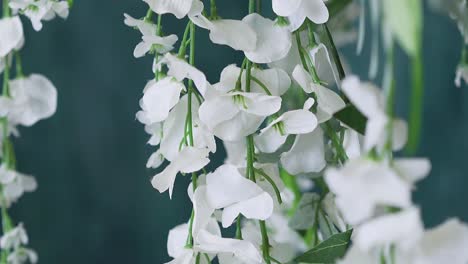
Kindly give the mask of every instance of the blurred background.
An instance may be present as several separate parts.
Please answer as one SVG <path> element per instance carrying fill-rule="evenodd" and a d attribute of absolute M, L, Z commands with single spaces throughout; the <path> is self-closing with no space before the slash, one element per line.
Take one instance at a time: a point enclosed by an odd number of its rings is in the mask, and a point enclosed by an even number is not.
<path fill-rule="evenodd" d="M 82 1 L 76 0 L 68 20 L 47 22 L 41 32 L 33 32 L 29 21 L 23 20 L 26 28 L 26 45 L 22 52 L 25 73 L 38 73 L 48 76 L 59 90 L 59 106 L 55 116 L 30 128 L 20 130 L 22 136 L 15 141 L 20 171 L 35 174 L 39 183 L 38 191 L 24 196 L 13 208 L 13 218 L 23 221 L 29 233 L 32 247 L 38 251 L 41 263 L 55 264 L 64 263 L 163 263 L 169 260 L 166 250 L 166 240 L 169 228 L 187 221 L 191 210 L 186 193 L 187 179 L 178 178 L 172 202 L 166 194 L 160 194 L 151 187 L 150 180 L 154 173 L 144 167 L 151 150 L 146 144 L 148 137 L 135 118 L 144 85 L 152 76 L 150 58 L 136 59 L 132 57 L 134 46 L 139 42 L 140 34 L 122 23 L 124 11 L 135 17 L 143 17 L 148 7 L 141 1 L 104 0 L 96 1 Z M 425 104 L 421 146 L 417 154 L 431 158 L 433 166 L 431 175 L 419 184 L 414 198 L 422 208 L 426 225 L 432 226 L 451 216 L 457 216 L 468 222 L 468 213 L 466 195 L 468 163 L 468 87 L 455 88 L 453 81 L 461 50 L 461 39 L 455 25 L 448 17 L 435 14 L 426 8 L 425 37 Z M 210 44 L 205 31 L 198 30 L 196 59 L 198 67 L 205 72 L 210 82 L 217 82 L 222 67 L 242 60 L 241 54 L 224 47 Z M 408 62 L 403 52 L 396 50 L 397 110 L 399 116 L 406 118 L 408 99 L 410 92 Z M 355 55 L 355 45 L 346 46 L 342 51 L 353 71 L 366 79 L 368 69 L 370 44 L 366 42 L 362 56 Z M 218 9 L 221 16 L 228 18 L 240 18 L 247 13 L 247 1 L 218 1 Z M 177 21 L 174 17 L 164 16 L 163 23 L 165 33 L 181 33 L 186 21 Z M 271 10 L 269 1 L 265 1 L 264 10 Z M 217 158 L 221 162 L 224 154 L 219 150 Z"/>

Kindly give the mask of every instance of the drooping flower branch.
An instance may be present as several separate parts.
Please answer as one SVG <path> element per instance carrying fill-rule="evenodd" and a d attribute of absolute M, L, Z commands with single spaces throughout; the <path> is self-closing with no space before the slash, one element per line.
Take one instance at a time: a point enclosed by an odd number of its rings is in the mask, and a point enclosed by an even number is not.
<path fill-rule="evenodd" d="M 262 16 L 256 1 L 249 0 L 249 13 L 241 19 L 224 19 L 214 0 L 209 1 L 210 17 L 201 0 L 143 0 L 150 6 L 145 18 L 136 19 L 125 14 L 125 24 L 135 28 L 142 34 L 142 40 L 134 50 L 135 58 L 148 54 L 154 57 L 153 70 L 155 74 L 144 89 L 137 118 L 151 137 L 148 143 L 158 148 L 149 158 L 147 167 L 159 170 L 150 182 L 160 193 L 168 191 L 171 198 L 178 175 L 191 175 L 192 181 L 187 191 L 194 208 L 186 223 L 177 226 L 168 233 L 168 255 L 173 258 L 169 263 L 211 263 L 216 257 L 219 263 L 336 263 L 442 263 L 440 259 L 456 259 L 455 263 L 465 264 L 468 259 L 461 251 L 468 243 L 468 226 L 452 219 L 436 229 L 424 231 L 418 207 L 412 203 L 411 192 L 415 183 L 430 172 L 430 161 L 420 158 L 394 158 L 394 152 L 403 148 L 407 142 L 408 128 L 404 121 L 394 117 L 393 108 L 396 85 L 393 76 L 393 48 L 396 42 L 403 46 L 417 66 L 420 49 L 420 18 L 416 15 L 409 28 L 403 29 L 395 24 L 395 6 L 380 7 L 378 12 L 385 12 L 383 28 L 389 29 L 384 40 L 386 55 L 386 82 L 383 90 L 352 75 L 346 74 L 333 32 L 345 32 L 349 25 L 340 20 L 342 28 L 330 27 L 348 5 L 355 6 L 348 1 L 299 0 L 293 1 L 272 0 L 273 10 L 278 17 L 274 20 Z M 228 65 L 221 71 L 219 82 L 211 85 L 195 63 L 197 29 L 208 30 L 211 42 L 243 52 L 244 59 L 241 65 Z M 172 52 L 179 37 L 165 34 L 161 16 L 168 14 L 188 21 L 176 54 Z M 204 168 L 210 161 L 209 155 L 217 150 L 215 137 L 222 141 L 227 154 L 224 164 L 210 172 Z M 235 225 L 235 235 L 231 238 L 221 236 L 220 223 L 223 229 Z M 373 20 L 380 24 L 380 16 L 373 16 Z M 347 250 L 353 232 L 353 245 Z M 406 4 L 399 1 L 397 7 Z"/>
<path fill-rule="evenodd" d="M 69 2 L 48 0 L 35 1 L 3 0 L 2 4 L 3 16 L 0 20 L 0 72 L 3 76 L 2 94 L 0 98 L 1 137 L 0 198 L 2 225 L 2 236 L 0 240 L 1 255 L 0 260 L 1 264 L 37 263 L 38 255 L 32 250 L 26 247 L 28 243 L 28 237 L 22 223 L 15 224 L 8 212 L 8 208 L 20 198 L 24 193 L 33 191 L 38 187 L 34 177 L 16 171 L 17 163 L 13 145 L 12 136 L 19 136 L 18 126 L 31 126 L 43 119 L 50 117 L 55 113 L 57 102 L 57 92 L 55 87 L 45 76 L 38 74 L 24 75 L 22 65 L 20 51 L 25 43 L 23 27 L 19 14 L 23 14 L 30 19 L 35 30 L 40 30 L 42 26 L 42 20 L 52 20 L 56 14 L 64 18 L 68 16 Z"/>

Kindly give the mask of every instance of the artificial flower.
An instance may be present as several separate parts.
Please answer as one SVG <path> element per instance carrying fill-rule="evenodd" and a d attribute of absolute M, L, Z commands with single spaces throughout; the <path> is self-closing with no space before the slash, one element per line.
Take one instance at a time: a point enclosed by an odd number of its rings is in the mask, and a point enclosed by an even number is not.
<path fill-rule="evenodd" d="M 304 22 L 307 17 L 309 19 L 316 24 L 322 24 L 327 22 L 329 18 L 329 14 L 328 9 L 323 0 L 272 0 L 272 4 L 273 10 L 278 16 L 288 17 L 290 23 L 291 31 L 297 30 Z"/>
<path fill-rule="evenodd" d="M 0 19 L 0 36 L 2 36 L 0 40 L 0 59 L 2 66 L 3 64 L 2 70 L 6 62 L 4 59 L 9 53 L 15 49 L 18 50 L 22 46 L 24 42 L 24 38 L 23 27 L 20 19 L 17 15 L 12 17 L 4 18 Z"/>
<path fill-rule="evenodd" d="M 195 0 L 144 0 L 154 12 L 161 15 L 162 14 L 172 14 L 178 18 L 179 19 L 183 18 L 184 17 L 188 14 L 191 9 L 192 5 Z"/>
<path fill-rule="evenodd" d="M 157 26 L 154 24 L 143 19 L 136 19 L 132 17 L 127 14 L 124 14 L 125 18 L 124 22 L 127 26 L 134 27 L 138 28 L 142 35 L 142 41 L 135 47 L 134 54 L 135 58 L 139 58 L 143 56 L 147 53 L 153 50 L 158 53 L 163 54 L 172 50 L 174 45 L 178 39 L 176 35 L 173 34 L 168 36 L 157 36 Z"/>

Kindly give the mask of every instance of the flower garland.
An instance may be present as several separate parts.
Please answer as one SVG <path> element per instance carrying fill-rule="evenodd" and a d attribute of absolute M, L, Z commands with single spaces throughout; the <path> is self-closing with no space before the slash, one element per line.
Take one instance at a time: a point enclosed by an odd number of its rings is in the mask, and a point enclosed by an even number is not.
<path fill-rule="evenodd" d="M 63 18 L 68 17 L 69 3 L 65 1 L 45 0 L 3 0 L 3 16 L 0 20 L 0 73 L 3 73 L 3 88 L 0 100 L 1 139 L 0 192 L 2 227 L 3 234 L 0 239 L 0 246 L 1 250 L 0 263 L 5 264 L 35 263 L 39 260 L 35 251 L 27 247 L 28 237 L 25 229 L 22 223 L 15 224 L 8 212 L 8 208 L 14 203 L 25 193 L 34 191 L 37 187 L 37 183 L 34 177 L 16 171 L 17 163 L 15 156 L 12 136 L 19 136 L 18 126 L 30 127 L 39 121 L 50 117 L 55 113 L 57 102 L 57 91 L 53 84 L 44 76 L 39 74 L 24 75 L 22 67 L 20 52 L 25 43 L 23 28 L 19 13 L 30 19 L 35 30 L 38 31 L 42 29 L 42 21 L 52 19 L 57 15 Z M 16 67 L 13 75 L 13 63 Z"/>
<path fill-rule="evenodd" d="M 373 30 L 377 32 L 381 29 L 386 56 L 384 90 L 353 75 L 347 76 L 329 27 L 344 8 L 357 8 L 350 1 L 296 0 L 292 1 L 272 0 L 273 11 L 278 16 L 275 21 L 262 16 L 259 1 L 249 0 L 249 12 L 240 20 L 222 18 L 214 0 L 210 0 L 209 13 L 201 0 L 143 0 L 149 7 L 146 17 L 137 19 L 125 14 L 125 24 L 138 30 L 143 38 L 133 51 L 136 58 L 149 54 L 154 57 L 153 69 L 154 78 L 144 87 L 137 118 L 150 136 L 148 143 L 158 149 L 148 158 L 147 167 L 160 171 L 151 180 L 153 187 L 162 193 L 168 191 L 171 198 L 176 178 L 189 174 L 192 181 L 187 191 L 193 205 L 193 211 L 187 222 L 177 226 L 169 232 L 167 248 L 172 263 L 212 263 L 216 257 L 219 263 L 337 263 L 348 264 L 381 263 L 468 263 L 468 226 L 453 218 L 433 229 L 424 230 L 419 209 L 410 198 L 415 183 L 428 175 L 431 165 L 425 158 L 394 158 L 394 152 L 402 149 L 409 142 L 413 148 L 417 146 L 422 92 L 421 42 L 422 24 L 421 2 L 417 0 L 370 1 Z M 195 63 L 197 29 L 208 30 L 211 42 L 243 52 L 244 59 L 241 65 L 228 65 L 221 71 L 219 83 L 210 84 Z M 393 47 L 398 44 L 408 53 L 414 69 L 413 94 L 414 99 L 409 132 L 406 122 L 394 117 L 393 106 L 395 83 L 393 76 Z M 178 36 L 165 34 L 162 24 L 163 16 L 171 14 L 180 19 L 189 18 L 177 53 L 173 52 Z M 209 156 L 218 149 L 215 138 L 222 140 L 227 156 L 224 164 L 210 172 L 204 168 L 210 161 Z M 224 228 L 235 227 L 235 236 L 228 237 L 222 235 L 220 224 Z M 375 54 L 370 64 L 376 64 L 379 36 L 373 38 Z M 358 49 L 362 44 L 365 22 L 360 21 Z M 344 23 L 336 32 L 346 32 Z M 363 12 L 366 1 L 361 1 Z M 372 65 L 371 72 L 378 70 Z M 409 23 L 403 26 L 401 20 Z"/>

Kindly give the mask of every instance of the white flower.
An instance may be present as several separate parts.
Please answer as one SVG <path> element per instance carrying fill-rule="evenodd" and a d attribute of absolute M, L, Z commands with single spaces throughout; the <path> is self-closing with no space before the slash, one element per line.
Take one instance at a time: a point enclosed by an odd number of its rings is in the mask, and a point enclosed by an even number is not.
<path fill-rule="evenodd" d="M 233 239 L 227 238 L 222 238 L 218 236 L 212 234 L 202 229 L 197 238 L 197 243 L 194 247 L 194 249 L 200 251 L 208 253 L 234 257 L 237 261 L 233 263 L 255 264 L 259 264 L 263 263 L 262 258 L 258 250 L 251 242 L 244 240 Z M 221 264 L 225 264 L 222 261 Z"/>
<path fill-rule="evenodd" d="M 26 192 L 34 192 L 37 188 L 37 182 L 33 176 L 25 175 L 14 171 L 10 171 L 15 174 L 14 180 L 5 185 L 3 191 L 6 202 L 7 201 L 8 205 L 16 201 Z"/>
<path fill-rule="evenodd" d="M 177 81 L 181 82 L 185 79 L 191 79 L 194 83 L 199 92 L 203 96 L 205 96 L 206 91 L 210 85 L 207 80 L 204 74 L 199 70 L 185 61 L 185 60 L 181 59 L 176 56 L 169 53 L 166 53 L 159 63 L 160 64 L 165 64 L 168 69 L 167 75 L 174 77 Z"/>
<path fill-rule="evenodd" d="M 255 63 L 270 63 L 284 58 L 288 53 L 292 45 L 291 40 L 291 35 L 287 28 L 276 24 L 274 21 L 263 17 L 258 14 L 254 13 L 247 16 L 242 20 L 246 23 L 256 32 L 257 40 L 255 48 L 249 51 L 244 51 L 246 57 L 251 61 Z"/>
<path fill-rule="evenodd" d="M 295 31 L 302 25 L 306 18 L 310 19 L 310 20 L 316 24 L 322 24 L 327 22 L 329 17 L 328 9 L 325 4 L 323 0 L 272 0 L 272 4 L 273 10 L 278 16 L 288 17 L 291 24 L 291 31 Z"/>
<path fill-rule="evenodd" d="M 135 47 L 134 54 L 135 58 L 141 57 L 153 49 L 157 52 L 163 54 L 173 49 L 173 45 L 175 44 L 178 39 L 176 35 L 171 35 L 163 37 L 156 35 L 157 31 L 157 26 L 154 24 L 143 19 L 139 20 L 132 17 L 127 14 L 124 14 L 125 18 L 124 23 L 128 26 L 133 27 L 137 27 L 143 36 L 142 37 L 142 41 Z"/>
<path fill-rule="evenodd" d="M 153 11 L 158 14 L 165 14 L 169 13 L 174 15 L 175 16 L 179 19 L 183 18 L 184 17 L 188 14 L 191 9 L 192 5 L 195 0 L 144 0 L 142 1 L 146 2 Z"/>
<path fill-rule="evenodd" d="M 419 209 L 413 207 L 394 214 L 390 214 L 378 217 L 367 222 L 356 228 L 353 238 L 353 242 L 362 250 L 367 252 L 373 249 L 378 249 L 382 247 L 392 245 L 396 246 L 400 249 L 406 250 L 410 250 L 418 243 L 422 236 L 424 231 L 423 223 L 422 223 Z"/>
<path fill-rule="evenodd" d="M 57 15 L 64 19 L 68 18 L 69 12 L 69 8 L 68 1 L 41 0 L 10 0 L 10 6 L 16 14 L 20 11 L 31 20 L 33 27 L 36 31 L 40 31 L 43 27 L 42 20 L 47 21 L 54 19 Z"/>
<path fill-rule="evenodd" d="M 317 119 L 313 113 L 305 109 L 299 109 L 286 112 L 277 118 L 261 131 L 259 135 L 255 137 L 255 144 L 260 151 L 267 153 L 273 153 L 282 145 L 283 145 L 289 135 L 297 135 L 311 133 L 318 125 Z"/>
<path fill-rule="evenodd" d="M 314 93 L 317 97 L 317 116 L 319 123 L 322 123 L 329 120 L 334 114 L 342 109 L 346 106 L 344 102 L 339 95 L 330 89 L 327 88 L 318 83 L 315 83 L 310 76 L 310 75 L 301 65 L 297 65 L 293 71 L 292 75 L 296 82 L 303 88 L 306 93 Z"/>
<path fill-rule="evenodd" d="M 179 101 L 181 91 L 185 89 L 185 85 L 171 77 L 166 77 L 158 81 L 152 80 L 147 84 L 144 90 L 144 94 L 140 102 L 140 107 L 143 109 L 137 113 L 138 120 L 144 124 L 149 125 L 163 121 L 168 117 L 170 111 Z"/>
<path fill-rule="evenodd" d="M 457 87 L 461 87 L 462 83 L 462 80 L 466 83 L 464 84 L 468 83 L 468 65 L 466 65 L 462 64 L 458 66 L 456 72 L 455 84 Z"/>
<path fill-rule="evenodd" d="M 0 61 L 2 65 L 0 68 L 1 73 L 6 62 L 3 58 L 15 49 L 20 49 L 24 41 L 24 36 L 22 24 L 20 19 L 17 15 L 13 17 L 5 18 L 0 19 L 0 36 L 2 36 L 0 39 Z"/>
<path fill-rule="evenodd" d="M 209 20 L 202 15 L 203 7 L 203 3 L 198 0 L 194 0 L 194 4 L 189 14 L 190 20 L 199 27 L 206 29 L 210 31 L 209 37 L 213 43 L 224 45 L 227 45 L 236 50 L 251 51 L 255 49 L 257 41 L 257 36 L 255 31 L 245 22 L 240 20 L 224 19 Z"/>
<path fill-rule="evenodd" d="M 240 139 L 242 140 L 229 142 L 230 141 L 223 141 L 223 143 L 226 153 L 227 158 L 226 156 L 225 164 L 230 164 L 240 168 L 242 167 L 246 167 L 247 143 L 246 145 L 246 139 Z"/>
<path fill-rule="evenodd" d="M 299 135 L 296 136 L 293 146 L 288 152 L 281 154 L 281 164 L 290 174 L 294 175 L 303 174 L 301 173 L 320 172 L 326 166 L 324 144 L 323 134 L 322 130 L 318 127 L 311 133 Z"/>
<path fill-rule="evenodd" d="M 414 264 L 437 264 L 446 262 L 446 260 L 450 260 L 450 263 L 457 264 L 464 264 L 468 262 L 468 251 L 465 250 L 468 246 L 468 226 L 456 219 L 451 219 L 438 226 L 425 232 L 420 245 L 420 252 Z"/>
<path fill-rule="evenodd" d="M 278 96 L 269 96 L 264 93 L 254 92 L 249 93 L 238 91 L 232 91 L 235 87 L 235 83 L 240 74 L 236 74 L 236 69 L 232 66 L 228 66 L 222 71 L 220 83 L 213 85 L 214 89 L 210 89 L 205 97 L 205 100 L 200 107 L 199 114 L 201 121 L 218 137 L 226 141 L 237 141 L 244 137 L 253 133 L 257 130 L 266 117 L 275 113 L 281 108 L 281 98 Z"/>
<path fill-rule="evenodd" d="M 40 120 L 48 118 L 55 113 L 57 105 L 57 91 L 53 84 L 44 76 L 37 74 L 32 74 L 32 75 L 10 81 L 10 87 L 11 99 L 7 97 L 7 100 L 0 100 L 0 109 L 8 109 L 7 115 L 10 122 L 15 125 L 31 126 Z"/>
<path fill-rule="evenodd" d="M 188 98 L 186 95 L 181 98 L 179 102 L 171 111 L 168 117 L 164 122 L 162 129 L 162 132 L 158 131 L 155 133 L 162 134 L 162 137 L 160 147 L 160 152 L 168 161 L 172 161 L 179 155 L 179 151 L 185 146 L 184 139 L 187 139 L 185 124 L 188 110 Z M 194 140 L 194 147 L 201 149 L 208 148 L 212 153 L 216 152 L 216 143 L 213 134 L 208 131 L 204 124 L 201 123 L 198 114 L 198 102 L 194 95 L 192 98 L 192 129 Z"/>
<path fill-rule="evenodd" d="M 385 101 L 382 94 L 379 89 L 370 83 L 363 83 L 355 76 L 348 76 L 342 83 L 342 89 L 350 100 L 359 111 L 367 117 L 367 122 L 364 143 L 364 150 L 368 151 L 374 147 L 382 148 L 386 141 L 386 127 L 389 121 L 385 111 Z M 392 134 L 393 150 L 399 150 L 406 144 L 407 136 L 407 126 L 404 121 L 396 119 L 397 120 L 393 120 L 393 130 Z"/>
<path fill-rule="evenodd" d="M 187 147 L 180 151 L 180 152 L 170 164 L 160 173 L 154 176 L 151 182 L 154 188 L 162 193 L 169 189 L 169 196 L 172 197 L 172 193 L 176 176 L 179 172 L 184 173 L 190 173 L 195 172 L 201 169 L 209 163 L 208 155 L 210 150 L 206 149 L 200 149 L 192 147 Z"/>
<path fill-rule="evenodd" d="M 3 249 L 9 250 L 17 248 L 28 243 L 28 237 L 25 229 L 24 228 L 22 223 L 19 224 L 19 225 L 12 229 L 6 232 L 0 239 L 0 247 Z"/>
<path fill-rule="evenodd" d="M 227 227 L 231 225 L 240 213 L 248 219 L 254 219 L 265 220 L 269 218 L 273 211 L 273 200 L 271 196 L 263 190 L 254 182 L 243 177 L 235 167 L 231 165 L 222 165 L 214 172 L 207 175 L 206 180 L 205 198 L 208 206 L 215 209 L 219 209 L 224 208 L 222 216 L 222 223 L 223 227 Z"/>
<path fill-rule="evenodd" d="M 28 261 L 33 264 L 37 263 L 38 261 L 38 257 L 36 252 L 32 250 L 27 248 L 22 247 L 16 249 L 12 252 L 9 253 L 7 260 L 8 264 L 21 264 L 28 263 Z"/>
<path fill-rule="evenodd" d="M 426 176 L 430 169 L 430 164 L 427 160 L 419 159 L 408 159 L 400 160 L 396 159 L 395 164 L 395 168 L 391 168 L 389 165 L 363 158 L 349 160 L 341 169 L 330 168 L 325 173 L 325 179 L 331 190 L 336 196 L 336 204 L 340 209 L 348 223 L 353 224 L 357 224 L 373 216 L 380 206 L 390 206 L 402 208 L 408 208 L 411 204 L 411 189 L 414 182 Z"/>

